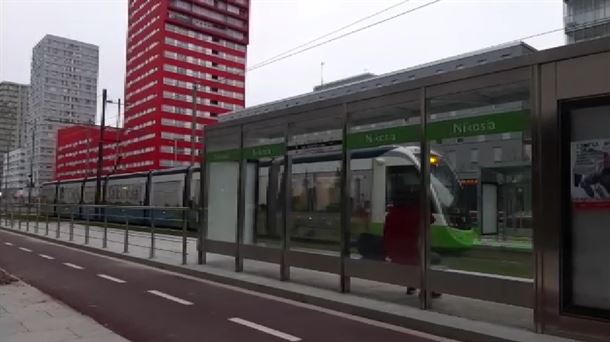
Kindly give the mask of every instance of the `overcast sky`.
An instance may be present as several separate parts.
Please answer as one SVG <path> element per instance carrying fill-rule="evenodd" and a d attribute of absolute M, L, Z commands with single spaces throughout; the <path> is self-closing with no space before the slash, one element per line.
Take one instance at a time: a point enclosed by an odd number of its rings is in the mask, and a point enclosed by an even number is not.
<path fill-rule="evenodd" d="M 247 73 L 247 106 L 254 105 L 307 92 L 320 83 L 321 77 L 320 62 L 324 62 L 324 80 L 331 81 L 367 71 L 378 74 L 393 71 L 563 27 L 562 0 L 444 0 L 374 27 L 295 56 Z M 63 36 L 95 44 L 100 47 L 99 92 L 107 87 L 110 98 L 122 97 L 125 69 L 125 47 L 127 24 L 127 0 L 0 0 L 0 80 L 29 83 L 31 52 L 33 46 L 47 33 Z M 252 0 L 248 65 L 252 66 L 277 54 L 380 10 L 403 1 L 399 0 Z M 347 30 L 351 30 L 424 4 L 432 0 L 413 0 Z M 558 32 L 526 41 L 539 49 L 562 44 L 563 34 Z M 112 117 L 116 111 L 110 111 Z"/>

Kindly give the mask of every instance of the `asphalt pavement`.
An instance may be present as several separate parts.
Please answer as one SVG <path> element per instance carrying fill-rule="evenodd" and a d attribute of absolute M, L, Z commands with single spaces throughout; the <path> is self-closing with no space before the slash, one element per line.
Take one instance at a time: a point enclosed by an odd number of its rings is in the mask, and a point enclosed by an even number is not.
<path fill-rule="evenodd" d="M 403 342 L 448 341 L 443 339 L 401 328 L 312 307 L 265 295 L 260 295 L 132 263 L 94 254 L 0 230 L 0 267 L 91 318 L 124 337 L 134 342 L 175 341 L 253 341 L 343 341 L 356 342 L 363 341 Z"/>

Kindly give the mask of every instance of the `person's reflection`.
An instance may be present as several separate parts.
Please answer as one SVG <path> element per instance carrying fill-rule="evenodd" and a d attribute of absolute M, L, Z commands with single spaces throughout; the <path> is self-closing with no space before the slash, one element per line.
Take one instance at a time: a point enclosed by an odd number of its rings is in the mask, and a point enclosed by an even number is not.
<path fill-rule="evenodd" d="M 384 227 L 383 241 L 384 253 L 387 259 L 392 262 L 409 265 L 418 265 L 419 260 L 418 251 L 420 217 L 419 193 L 417 188 L 413 186 L 411 187 L 401 187 L 392 194 L 391 203 L 385 222 Z"/>
<path fill-rule="evenodd" d="M 419 187 L 415 185 L 408 186 L 399 186 L 392 195 L 391 202 L 392 204 L 387 214 L 384 226 L 383 243 L 384 252 L 387 261 L 400 264 L 415 266 L 419 266 L 419 253 L 418 248 L 420 233 L 421 210 L 419 194 Z M 412 287 L 407 287 L 407 294 L 413 294 L 416 289 Z M 441 294 L 432 293 L 432 297 L 437 297 Z M 431 216 L 431 223 L 435 221 Z"/>

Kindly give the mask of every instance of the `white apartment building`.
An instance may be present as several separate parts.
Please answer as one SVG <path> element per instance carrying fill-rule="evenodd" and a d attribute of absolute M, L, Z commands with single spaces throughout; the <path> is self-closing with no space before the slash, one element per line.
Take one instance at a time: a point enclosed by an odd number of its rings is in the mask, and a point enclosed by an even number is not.
<path fill-rule="evenodd" d="M 25 149 L 28 162 L 32 162 L 33 178 L 33 184 L 37 188 L 45 182 L 53 180 L 55 167 L 56 134 L 59 128 L 75 124 L 94 124 L 97 105 L 97 86 L 99 62 L 98 46 L 78 41 L 51 35 L 46 35 L 33 49 L 31 68 L 30 112 L 28 116 Z"/>

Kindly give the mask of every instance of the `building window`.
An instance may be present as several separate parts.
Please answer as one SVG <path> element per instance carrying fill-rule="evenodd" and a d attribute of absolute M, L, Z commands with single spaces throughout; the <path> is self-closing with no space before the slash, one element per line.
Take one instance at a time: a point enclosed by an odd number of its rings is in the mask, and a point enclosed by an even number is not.
<path fill-rule="evenodd" d="M 503 149 L 500 147 L 495 147 L 493 148 L 494 162 L 501 162 L 502 160 Z"/>
<path fill-rule="evenodd" d="M 470 157 L 471 163 L 475 164 L 478 163 L 479 159 L 479 150 L 476 148 L 472 148 L 470 152 Z"/>

